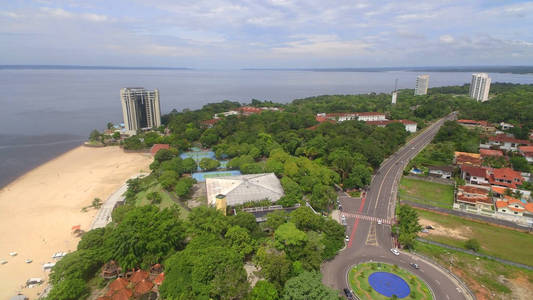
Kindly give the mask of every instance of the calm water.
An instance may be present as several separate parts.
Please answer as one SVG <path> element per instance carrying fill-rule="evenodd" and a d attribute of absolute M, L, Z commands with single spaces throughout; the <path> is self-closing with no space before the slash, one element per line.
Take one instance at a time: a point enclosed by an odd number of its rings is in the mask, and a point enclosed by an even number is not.
<path fill-rule="evenodd" d="M 0 187 L 34 167 L 80 144 L 94 128 L 102 129 L 108 121 L 116 123 L 122 122 L 119 94 L 120 87 L 141 86 L 151 89 L 159 87 L 163 114 L 175 108 L 181 110 L 187 108 L 196 109 L 207 103 L 221 101 L 226 99 L 248 103 L 252 98 L 286 103 L 297 98 L 327 94 L 352 94 L 374 92 L 389 92 L 393 89 L 394 79 L 399 78 L 399 88 L 413 88 L 417 73 L 400 71 L 388 72 L 321 72 L 299 71 L 206 71 L 184 70 L 7 70 L 0 70 L 0 88 L 2 92 L 0 98 Z M 471 73 L 430 72 L 430 87 L 469 83 Z M 501 74 L 490 74 L 494 82 L 533 83 L 533 75 Z"/>

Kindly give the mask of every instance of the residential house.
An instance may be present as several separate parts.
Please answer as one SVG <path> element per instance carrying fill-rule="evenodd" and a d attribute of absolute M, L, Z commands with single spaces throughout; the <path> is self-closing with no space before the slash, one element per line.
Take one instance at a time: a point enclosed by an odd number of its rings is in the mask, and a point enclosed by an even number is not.
<path fill-rule="evenodd" d="M 529 141 L 517 139 L 504 134 L 499 134 L 501 135 L 490 136 L 489 139 L 489 146 L 499 147 L 499 149 L 509 151 L 518 151 L 518 147 L 521 145 L 530 145 Z"/>
<path fill-rule="evenodd" d="M 514 189 L 523 183 L 523 178 L 521 172 L 515 171 L 510 168 L 495 168 L 493 169 L 487 169 L 489 183 L 492 185 L 500 186 Z"/>
<path fill-rule="evenodd" d="M 481 158 L 480 154 L 475 153 L 461 152 L 456 151 L 454 154 L 454 163 L 458 165 L 460 165 L 481 166 L 482 161 Z"/>
<path fill-rule="evenodd" d="M 496 131 L 495 127 L 490 125 L 487 121 L 481 121 L 471 120 L 461 119 L 456 122 L 463 126 L 470 129 L 478 128 L 487 133 L 491 133 Z"/>
<path fill-rule="evenodd" d="M 428 167 L 429 171 L 429 175 L 432 176 L 440 178 L 451 179 L 453 171 L 454 168 L 450 166 L 430 166 Z"/>
<path fill-rule="evenodd" d="M 454 208 L 462 209 L 466 209 L 471 211 L 492 213 L 493 209 L 493 202 L 489 194 L 489 187 L 474 186 L 468 185 L 464 185 L 457 188 L 456 199 L 455 198 Z"/>
<path fill-rule="evenodd" d="M 201 126 L 208 128 L 211 128 L 221 119 L 217 118 L 213 118 L 213 119 L 201 121 Z"/>
<path fill-rule="evenodd" d="M 529 163 L 533 163 L 533 146 L 519 146 L 518 149 L 518 153 L 519 151 L 520 155 L 524 156 Z"/>
<path fill-rule="evenodd" d="M 505 196 L 504 200 L 497 200 L 495 203 L 497 214 L 504 217 L 513 217 L 524 220 L 526 218 L 527 218 L 533 221 L 533 203 L 525 203 L 515 198 L 509 196 Z"/>
<path fill-rule="evenodd" d="M 316 120 L 321 123 L 326 121 L 341 122 L 352 120 L 356 120 L 365 122 L 369 125 L 372 125 L 380 127 L 384 127 L 389 124 L 394 122 L 398 122 L 403 124 L 406 131 L 411 132 L 417 132 L 417 123 L 413 121 L 409 120 L 387 120 L 384 113 L 376 112 L 357 112 L 355 113 L 320 113 L 315 116 Z"/>
<path fill-rule="evenodd" d="M 468 165 L 461 165 L 461 169 L 462 177 L 468 184 L 485 185 L 489 185 L 490 183 L 489 182 L 487 168 L 483 167 L 474 166 Z"/>

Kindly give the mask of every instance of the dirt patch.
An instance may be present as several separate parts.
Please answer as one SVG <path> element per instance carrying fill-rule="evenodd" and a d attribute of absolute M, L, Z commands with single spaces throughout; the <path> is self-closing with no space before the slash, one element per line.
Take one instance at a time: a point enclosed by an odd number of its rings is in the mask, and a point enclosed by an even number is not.
<path fill-rule="evenodd" d="M 438 235 L 450 237 L 463 240 L 467 240 L 472 232 L 471 228 L 467 226 L 460 228 L 453 228 L 445 227 L 432 221 L 420 217 L 419 221 L 420 225 L 424 228 L 427 226 L 431 226 L 435 229 L 430 230 L 426 233 L 420 233 L 421 236 L 424 237 L 431 235 Z"/>
<path fill-rule="evenodd" d="M 464 272 L 460 269 L 454 268 L 453 267 L 452 272 L 461 278 L 468 286 L 473 293 L 474 293 L 477 300 L 487 300 L 492 299 L 490 291 L 486 288 L 482 286 L 476 281 L 474 279 L 470 277 Z"/>
<path fill-rule="evenodd" d="M 533 283 L 521 274 L 515 278 L 509 279 L 505 279 L 507 284 L 512 291 L 512 299 L 520 300 L 524 300 L 531 299 L 531 295 L 533 295 Z"/>

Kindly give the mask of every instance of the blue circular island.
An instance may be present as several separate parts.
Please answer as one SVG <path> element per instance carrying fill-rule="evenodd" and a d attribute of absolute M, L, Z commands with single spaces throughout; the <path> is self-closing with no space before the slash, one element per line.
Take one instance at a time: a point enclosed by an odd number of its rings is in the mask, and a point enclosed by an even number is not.
<path fill-rule="evenodd" d="M 374 272 L 368 277 L 368 281 L 371 287 L 379 293 L 387 297 L 391 297 L 394 295 L 399 298 L 404 298 L 410 294 L 410 290 L 409 286 L 404 279 L 394 274 L 387 272 Z"/>

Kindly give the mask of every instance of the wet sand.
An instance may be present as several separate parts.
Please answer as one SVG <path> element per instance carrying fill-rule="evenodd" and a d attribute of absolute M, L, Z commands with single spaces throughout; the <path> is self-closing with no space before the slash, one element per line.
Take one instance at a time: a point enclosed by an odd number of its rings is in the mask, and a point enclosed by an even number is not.
<path fill-rule="evenodd" d="M 91 207 L 85 212 L 81 211 L 83 207 L 90 206 L 94 198 L 99 197 L 103 202 L 130 177 L 142 171 L 149 171 L 148 167 L 152 160 L 150 154 L 132 153 L 125 153 L 118 147 L 92 148 L 80 146 L 28 172 L 0 190 L 0 260 L 7 260 L 8 264 L 0 265 L 0 299 L 8 299 L 19 291 L 31 299 L 36 299 L 38 294 L 43 290 L 46 284 L 32 288 L 21 288 L 29 277 L 40 277 L 47 281 L 47 273 L 42 268 L 43 263 L 55 261 L 50 257 L 56 252 L 67 252 L 75 250 L 79 239 L 72 234 L 71 227 L 80 224 L 82 230 L 88 230 L 97 210 Z M 13 251 L 18 252 L 17 256 L 12 257 L 8 254 Z M 32 263 L 28 264 L 23 261 L 33 259 Z"/>

